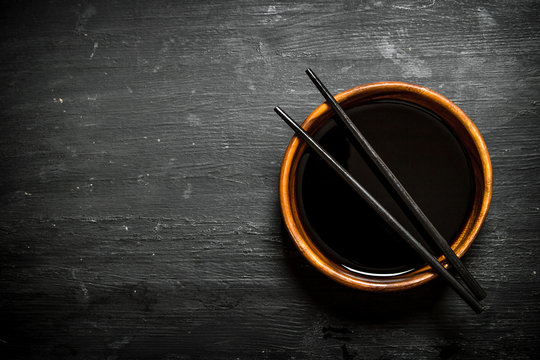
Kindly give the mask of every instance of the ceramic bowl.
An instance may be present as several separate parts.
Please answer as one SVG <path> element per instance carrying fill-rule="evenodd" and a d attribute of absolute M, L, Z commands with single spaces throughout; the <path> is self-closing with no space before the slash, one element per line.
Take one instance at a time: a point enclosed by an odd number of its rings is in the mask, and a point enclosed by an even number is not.
<path fill-rule="evenodd" d="M 458 257 L 462 257 L 470 247 L 478 234 L 488 212 L 492 194 L 492 172 L 491 163 L 487 148 L 481 135 L 475 125 L 461 109 L 445 97 L 425 87 L 401 82 L 381 82 L 354 87 L 335 96 L 336 99 L 345 110 L 374 100 L 391 99 L 405 101 L 416 104 L 433 112 L 443 120 L 461 143 L 470 162 L 475 182 L 472 210 L 461 232 L 452 242 L 451 246 Z M 353 272 L 334 262 L 320 250 L 307 234 L 298 211 L 295 191 L 299 161 L 306 148 L 306 144 L 295 135 L 290 142 L 283 159 L 280 177 L 280 203 L 285 224 L 291 237 L 298 248 L 308 261 L 324 274 L 336 281 L 354 288 L 371 291 L 398 291 L 415 287 L 434 279 L 437 275 L 427 265 L 402 275 L 383 277 L 373 277 Z M 314 110 L 303 123 L 302 127 L 309 133 L 313 135 L 335 112 L 324 102 Z M 442 255 L 439 259 L 446 268 L 449 267 Z"/>

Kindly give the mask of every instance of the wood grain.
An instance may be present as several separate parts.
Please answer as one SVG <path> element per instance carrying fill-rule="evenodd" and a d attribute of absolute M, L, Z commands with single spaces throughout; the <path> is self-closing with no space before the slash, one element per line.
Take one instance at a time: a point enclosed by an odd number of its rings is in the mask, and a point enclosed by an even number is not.
<path fill-rule="evenodd" d="M 534 359 L 538 351 L 540 308 L 538 264 L 540 224 L 540 128 L 538 110 L 540 99 L 540 3 L 533 1 L 355 1 L 327 2 L 197 1 L 72 2 L 60 1 L 3 3 L 0 9 L 0 120 L 1 177 L 0 182 L 0 351 L 12 359 L 143 359 L 277 359 L 495 358 Z M 452 100 L 473 120 L 486 141 L 493 162 L 494 192 L 490 211 L 481 233 L 463 260 L 488 291 L 488 311 L 477 316 L 438 280 L 410 292 L 378 295 L 354 291 L 324 278 L 304 260 L 283 230 L 278 197 L 279 170 L 283 154 L 292 134 L 271 110 L 278 104 L 296 119 L 304 118 L 323 100 L 303 72 L 311 66 L 334 94 L 360 84 L 378 81 L 405 81 L 431 88 Z"/>

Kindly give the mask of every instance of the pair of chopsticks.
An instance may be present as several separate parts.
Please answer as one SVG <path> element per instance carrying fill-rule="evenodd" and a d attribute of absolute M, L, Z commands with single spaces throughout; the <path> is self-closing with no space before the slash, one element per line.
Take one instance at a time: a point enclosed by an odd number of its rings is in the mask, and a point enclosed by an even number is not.
<path fill-rule="evenodd" d="M 362 197 L 380 217 L 416 251 L 429 266 L 433 269 L 478 313 L 482 312 L 484 308 L 480 301 L 486 297 L 485 292 L 457 256 L 443 237 L 430 221 L 396 177 L 380 157 L 320 80 L 311 69 L 307 69 L 306 73 L 356 140 L 380 174 L 386 179 L 387 183 L 399 197 L 417 221 L 437 245 L 448 261 L 456 270 L 467 288 L 451 274 L 426 248 L 424 241 L 420 242 L 414 237 L 361 185 L 323 148 L 278 106 L 273 109 L 296 133 L 302 139 L 342 178 Z"/>

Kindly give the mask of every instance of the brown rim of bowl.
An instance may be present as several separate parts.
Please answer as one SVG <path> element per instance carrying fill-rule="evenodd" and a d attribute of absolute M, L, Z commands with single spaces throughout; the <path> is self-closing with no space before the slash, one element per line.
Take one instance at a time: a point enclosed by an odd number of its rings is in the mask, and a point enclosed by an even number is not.
<path fill-rule="evenodd" d="M 487 215 L 492 195 L 492 170 L 490 158 L 484 140 L 475 125 L 461 109 L 445 97 L 427 88 L 403 82 L 380 82 L 355 87 L 337 94 L 335 98 L 344 109 L 350 108 L 370 101 L 382 99 L 394 99 L 407 101 L 419 105 L 432 111 L 443 119 L 463 146 L 470 160 L 475 182 L 475 193 L 472 209 L 467 221 L 451 247 L 461 258 L 473 243 Z M 295 135 L 291 140 L 286 150 L 281 169 L 279 191 L 282 214 L 289 233 L 297 247 L 310 263 L 327 276 L 343 284 L 354 288 L 371 291 L 397 291 L 415 287 L 435 278 L 438 275 L 427 266 L 403 275 L 386 277 L 373 277 L 352 272 L 333 262 L 322 253 L 309 238 L 302 224 L 297 210 L 295 188 L 298 163 L 306 147 L 305 143 Z M 313 135 L 323 123 L 334 115 L 333 110 L 324 102 L 312 112 L 301 126 L 309 133 Z M 446 268 L 449 267 L 442 255 L 439 259 Z"/>

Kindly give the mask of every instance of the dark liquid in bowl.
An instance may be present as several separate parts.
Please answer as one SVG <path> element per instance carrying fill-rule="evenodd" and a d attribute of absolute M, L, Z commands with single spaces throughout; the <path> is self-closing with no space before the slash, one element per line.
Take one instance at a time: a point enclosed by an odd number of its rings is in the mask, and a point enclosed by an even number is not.
<path fill-rule="evenodd" d="M 384 100 L 361 105 L 346 112 L 447 241 L 452 242 L 462 229 L 471 211 L 474 192 L 474 178 L 468 159 L 459 141 L 439 117 L 423 108 L 403 101 Z M 371 275 L 384 276 L 406 273 L 423 266 L 424 262 L 359 196 L 318 157 L 308 149 L 303 155 L 299 163 L 297 186 L 297 201 L 302 222 L 309 235 L 320 249 L 333 261 L 355 272 Z M 355 147 L 346 129 L 331 118 L 315 135 L 315 139 L 343 166 L 414 236 L 418 238 L 423 235 L 414 226 L 396 200 L 396 196 L 389 192 Z M 438 249 L 427 239 L 432 249 Z M 441 254 L 438 250 L 433 252 L 435 256 Z"/>

